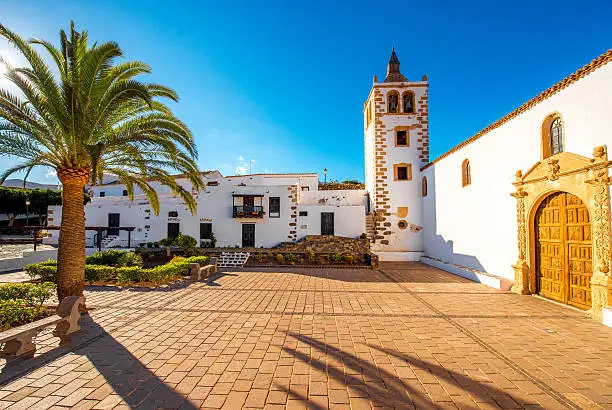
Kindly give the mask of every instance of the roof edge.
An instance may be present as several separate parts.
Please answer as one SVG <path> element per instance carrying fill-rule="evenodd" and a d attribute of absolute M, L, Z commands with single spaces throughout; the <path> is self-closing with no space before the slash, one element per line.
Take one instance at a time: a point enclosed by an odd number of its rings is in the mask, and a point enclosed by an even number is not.
<path fill-rule="evenodd" d="M 494 129 L 498 128 L 507 122 L 532 108 L 541 102 L 545 100 L 603 66 L 612 61 L 612 49 L 609 49 L 598 57 L 576 71 L 534 97 L 503 117 L 483 129 L 471 137 L 442 154 L 421 168 L 421 170 L 424 170 L 468 145 L 477 140 Z"/>

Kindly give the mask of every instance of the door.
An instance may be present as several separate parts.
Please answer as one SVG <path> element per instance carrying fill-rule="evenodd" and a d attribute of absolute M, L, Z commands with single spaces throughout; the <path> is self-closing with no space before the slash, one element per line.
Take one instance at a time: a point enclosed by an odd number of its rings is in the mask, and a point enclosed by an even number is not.
<path fill-rule="evenodd" d="M 254 247 L 255 245 L 255 224 L 243 224 L 242 227 L 242 247 Z"/>
<path fill-rule="evenodd" d="M 334 213 L 321 212 L 321 235 L 334 235 Z"/>
<path fill-rule="evenodd" d="M 178 223 L 168 223 L 167 236 L 167 238 L 176 238 L 180 232 L 180 224 Z"/>
<path fill-rule="evenodd" d="M 592 249 L 590 220 L 587 209 L 580 199 L 573 195 L 566 193 L 555 193 L 544 200 L 536 213 L 536 264 L 539 292 L 545 297 L 584 309 L 588 309 L 591 305 L 590 279 L 592 274 Z"/>
<path fill-rule="evenodd" d="M 115 229 L 120 226 L 120 214 L 116 213 L 109 213 L 108 216 L 108 229 L 107 231 L 108 235 L 112 235 L 116 236 L 119 235 L 119 229 Z"/>

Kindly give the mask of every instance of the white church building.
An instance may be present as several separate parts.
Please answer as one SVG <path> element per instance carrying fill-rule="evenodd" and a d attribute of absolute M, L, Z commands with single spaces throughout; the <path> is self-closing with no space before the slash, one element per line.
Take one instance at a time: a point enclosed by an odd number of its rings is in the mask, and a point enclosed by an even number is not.
<path fill-rule="evenodd" d="M 559 302 L 590 311 L 595 318 L 612 322 L 606 307 L 612 304 L 610 198 L 611 166 L 606 146 L 612 146 L 612 49 L 431 162 L 429 157 L 428 84 L 426 75 L 416 82 L 401 74 L 399 60 L 393 50 L 383 82 L 375 77 L 364 106 L 365 190 L 319 191 L 318 174 L 284 174 L 223 176 L 217 171 L 203 173 L 206 189 L 195 193 L 199 211 L 191 216 L 185 205 L 162 186 L 159 190 L 162 202 L 160 216 L 154 216 L 145 197 L 139 194 L 131 204 L 122 185 L 112 180 L 92 189 L 93 199 L 86 207 L 87 226 L 132 226 L 131 243 L 157 241 L 179 231 L 205 242 L 213 231 L 219 246 L 268 247 L 310 235 L 333 235 L 356 237 L 366 232 L 372 239 L 371 249 L 384 261 L 420 261 L 481 280 L 512 284 L 512 290 L 524 294 L 536 293 Z M 126 245 L 127 232 L 110 231 L 117 241 Z M 53 208 L 50 223 L 60 223 L 61 208 Z"/>

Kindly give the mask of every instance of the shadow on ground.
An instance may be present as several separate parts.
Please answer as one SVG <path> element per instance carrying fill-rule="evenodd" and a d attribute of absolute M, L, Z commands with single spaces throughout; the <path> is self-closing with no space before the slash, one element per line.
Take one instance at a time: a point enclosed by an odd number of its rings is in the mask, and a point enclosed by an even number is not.
<path fill-rule="evenodd" d="M 169 408 L 194 409 L 198 408 L 186 398 L 167 385 L 98 324 L 87 313 L 82 315 L 79 323 L 82 328 L 81 332 L 74 335 L 70 346 L 58 347 L 37 357 L 28 359 L 19 358 L 7 361 L 6 365 L 0 372 L 0 386 L 6 385 L 12 381 L 46 365 L 64 355 L 72 353 L 87 357 L 117 395 L 131 408 L 149 409 L 154 408 Z"/>

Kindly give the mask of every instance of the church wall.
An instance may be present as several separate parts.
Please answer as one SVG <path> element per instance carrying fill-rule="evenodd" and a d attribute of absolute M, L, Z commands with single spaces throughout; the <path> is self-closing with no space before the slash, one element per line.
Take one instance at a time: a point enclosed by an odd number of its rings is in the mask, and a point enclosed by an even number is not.
<path fill-rule="evenodd" d="M 612 133 L 610 109 L 612 105 L 612 64 L 607 64 L 541 102 L 523 113 L 438 161 L 424 168 L 423 174 L 428 180 L 428 196 L 423 199 L 424 246 L 426 255 L 452 263 L 513 279 L 514 273 L 511 266 L 517 261 L 517 239 L 516 200 L 510 195 L 514 190 L 515 172 L 520 169 L 524 173 L 541 159 L 541 124 L 548 115 L 555 112 L 560 114 L 563 121 L 565 151 L 592 158 L 593 147 L 604 145 L 612 148 Z M 462 188 L 462 163 L 467 158 L 471 163 L 471 184 Z"/>

